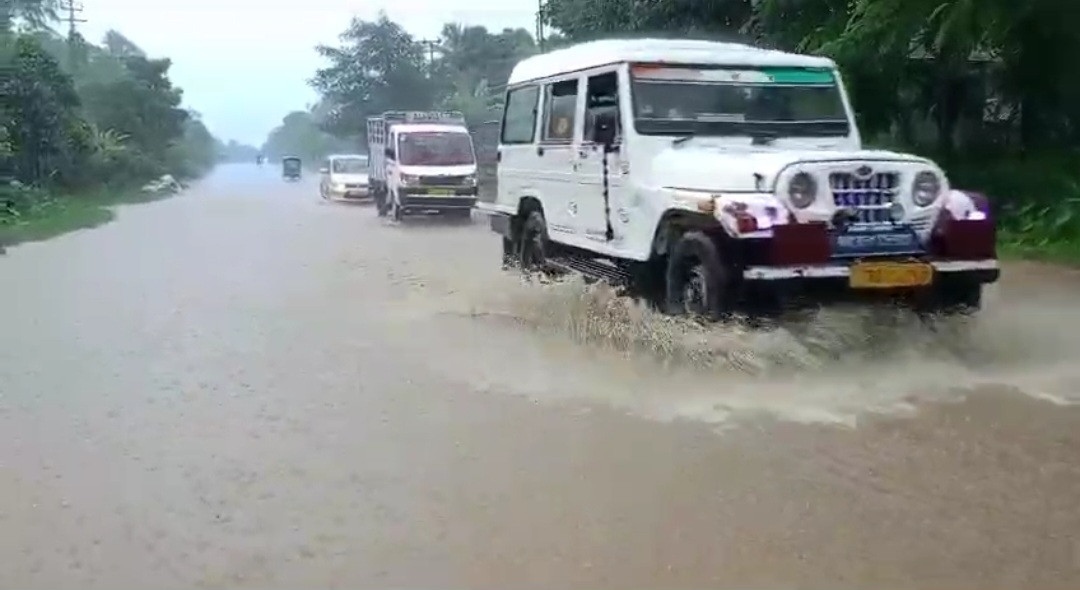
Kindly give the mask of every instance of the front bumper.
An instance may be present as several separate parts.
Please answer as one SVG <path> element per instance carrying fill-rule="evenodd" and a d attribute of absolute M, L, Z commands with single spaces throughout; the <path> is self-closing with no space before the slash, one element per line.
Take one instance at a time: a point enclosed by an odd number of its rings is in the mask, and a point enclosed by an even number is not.
<path fill-rule="evenodd" d="M 818 265 L 750 266 L 743 270 L 743 279 L 750 281 L 765 281 L 823 279 L 845 279 L 851 276 L 851 265 L 831 263 Z M 997 259 L 987 259 L 983 260 L 927 260 L 933 267 L 936 275 L 961 276 L 968 276 L 980 283 L 993 283 L 999 278 L 1000 268 Z"/>
<path fill-rule="evenodd" d="M 398 195 L 399 203 L 405 212 L 422 211 L 443 211 L 467 209 L 472 209 L 477 201 L 477 187 L 438 188 L 420 187 L 401 188 Z"/>
<path fill-rule="evenodd" d="M 368 199 L 373 197 L 373 194 L 368 186 L 361 186 L 359 187 L 348 187 L 340 189 L 331 189 L 330 192 L 331 197 L 339 199 Z"/>

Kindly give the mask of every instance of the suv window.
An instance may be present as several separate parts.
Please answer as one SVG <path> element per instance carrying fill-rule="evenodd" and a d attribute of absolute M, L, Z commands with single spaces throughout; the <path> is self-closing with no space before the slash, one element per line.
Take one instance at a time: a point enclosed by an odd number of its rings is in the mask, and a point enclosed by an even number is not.
<path fill-rule="evenodd" d="M 545 87 L 544 131 L 543 136 L 544 141 L 561 142 L 568 142 L 572 140 L 574 129 L 578 81 L 578 79 L 556 82 Z"/>
<path fill-rule="evenodd" d="M 621 128 L 619 110 L 618 78 L 616 72 L 611 72 L 588 77 L 585 111 L 584 141 L 594 141 L 598 117 L 614 122 L 617 137 L 621 137 Z"/>
<path fill-rule="evenodd" d="M 501 142 L 505 144 L 518 144 L 531 143 L 534 139 L 539 93 L 539 86 L 530 86 L 509 91 L 507 96 L 502 131 Z"/>

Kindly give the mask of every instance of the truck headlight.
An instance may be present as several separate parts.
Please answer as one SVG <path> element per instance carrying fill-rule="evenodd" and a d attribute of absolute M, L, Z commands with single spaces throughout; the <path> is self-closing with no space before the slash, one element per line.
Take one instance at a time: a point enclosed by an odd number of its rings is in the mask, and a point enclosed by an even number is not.
<path fill-rule="evenodd" d="M 934 172 L 928 171 L 922 171 L 917 174 L 914 180 L 912 188 L 912 194 L 914 203 L 922 208 L 930 205 L 936 201 L 940 194 L 941 190 L 941 180 Z"/>
<path fill-rule="evenodd" d="M 789 199 L 792 205 L 799 209 L 804 209 L 810 206 L 816 200 L 817 184 L 813 176 L 805 172 L 798 172 L 792 179 L 788 187 Z"/>
<path fill-rule="evenodd" d="M 475 186 L 477 183 L 477 174 L 471 174 L 464 177 L 464 184 L 467 186 Z"/>
<path fill-rule="evenodd" d="M 400 178 L 402 185 L 412 185 L 419 184 L 419 177 L 415 175 L 402 174 Z"/>

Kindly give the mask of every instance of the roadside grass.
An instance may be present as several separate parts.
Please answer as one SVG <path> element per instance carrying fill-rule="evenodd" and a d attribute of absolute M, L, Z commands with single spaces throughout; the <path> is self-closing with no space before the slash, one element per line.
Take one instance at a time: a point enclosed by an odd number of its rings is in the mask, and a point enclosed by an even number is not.
<path fill-rule="evenodd" d="M 172 194 L 146 194 L 135 188 L 103 189 L 86 193 L 54 196 L 17 215 L 0 216 L 0 247 L 45 240 L 77 230 L 96 227 L 112 221 L 116 217 L 112 207 L 119 205 L 144 203 L 168 198 Z"/>
<path fill-rule="evenodd" d="M 1026 260 L 1053 263 L 1058 265 L 1072 267 L 1080 267 L 1080 243 L 1066 242 L 1058 242 L 1043 244 L 1033 244 L 1021 243 L 1005 240 L 1000 240 L 998 250 L 999 257 L 1005 260 Z"/>

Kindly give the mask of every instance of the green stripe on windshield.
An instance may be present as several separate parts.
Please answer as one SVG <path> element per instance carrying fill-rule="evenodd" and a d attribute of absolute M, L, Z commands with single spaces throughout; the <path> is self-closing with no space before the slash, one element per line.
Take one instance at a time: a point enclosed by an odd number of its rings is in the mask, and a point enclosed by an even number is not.
<path fill-rule="evenodd" d="M 762 72 L 767 74 L 772 78 L 772 82 L 780 84 L 829 84 L 834 83 L 834 78 L 832 72 L 827 69 L 791 68 L 761 68 Z"/>

